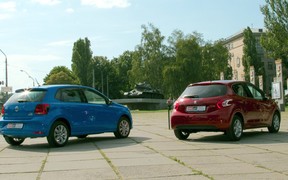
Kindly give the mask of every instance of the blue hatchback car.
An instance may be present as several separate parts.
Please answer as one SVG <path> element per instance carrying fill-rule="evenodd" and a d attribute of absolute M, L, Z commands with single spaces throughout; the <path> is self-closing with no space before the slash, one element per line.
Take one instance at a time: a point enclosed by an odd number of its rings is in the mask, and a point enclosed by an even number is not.
<path fill-rule="evenodd" d="M 47 137 L 47 140 L 50 146 L 55 147 L 61 147 L 67 144 L 69 137 L 74 136 L 74 137 L 83 138 L 90 134 L 95 134 L 107 132 L 113 132 L 116 138 L 127 138 L 132 127 L 132 117 L 128 108 L 122 105 L 113 102 L 107 97 L 98 91 L 90 87 L 75 85 L 49 85 L 45 86 L 36 87 L 29 89 L 21 89 L 16 91 L 2 107 L 2 117 L 0 120 L 0 132 L 4 137 L 7 143 L 11 145 L 20 145 L 27 138 Z"/>

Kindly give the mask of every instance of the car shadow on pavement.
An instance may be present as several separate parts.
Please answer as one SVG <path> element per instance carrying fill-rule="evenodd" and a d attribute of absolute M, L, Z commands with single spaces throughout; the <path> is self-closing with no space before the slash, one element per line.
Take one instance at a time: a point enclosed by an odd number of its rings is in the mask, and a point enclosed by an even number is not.
<path fill-rule="evenodd" d="M 193 134 L 194 133 L 190 134 L 189 139 L 186 140 L 189 142 L 197 142 L 210 143 L 214 143 L 241 144 L 273 144 L 278 143 L 276 144 L 283 143 L 288 143 L 288 132 L 279 131 L 278 133 L 270 133 L 267 131 L 261 131 L 253 130 L 255 131 L 250 131 L 244 132 L 242 138 L 238 141 L 231 141 L 228 137 L 228 136 L 223 133 L 216 133 L 218 134 L 213 133 L 213 135 L 209 135 L 205 134 L 205 136 L 201 136 L 200 138 L 193 138 Z"/>
<path fill-rule="evenodd" d="M 33 142 L 33 138 L 32 140 L 27 139 L 28 143 L 25 143 L 26 139 L 20 146 L 9 146 L 8 144 L 7 148 L 20 151 L 27 151 L 40 152 L 47 153 L 48 151 L 71 152 L 91 151 L 99 149 L 107 149 L 123 147 L 130 146 L 143 142 L 150 139 L 151 138 L 141 137 L 134 137 L 132 136 L 127 138 L 119 139 L 118 139 L 113 136 L 102 136 L 98 137 L 92 135 L 85 138 L 81 138 L 71 137 L 68 142 L 64 147 L 50 147 L 48 143 L 44 141 L 47 138 L 40 138 L 43 139 L 39 144 L 39 140 L 38 142 Z M 137 139 L 137 143 L 135 140 L 133 139 Z"/>

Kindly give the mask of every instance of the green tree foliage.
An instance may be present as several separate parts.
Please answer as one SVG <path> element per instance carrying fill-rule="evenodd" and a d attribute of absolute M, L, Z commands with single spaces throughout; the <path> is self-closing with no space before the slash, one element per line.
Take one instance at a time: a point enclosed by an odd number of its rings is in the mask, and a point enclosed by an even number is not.
<path fill-rule="evenodd" d="M 189 84 L 197 81 L 201 79 L 201 48 L 198 42 L 197 36 L 189 35 L 185 36 L 181 31 L 174 31 L 173 36 L 169 38 L 170 45 L 169 49 L 170 55 L 170 59 L 169 63 L 165 67 L 163 71 L 164 82 L 166 93 L 173 97 L 178 97 L 185 87 Z"/>
<path fill-rule="evenodd" d="M 72 58 L 72 68 L 73 72 L 79 79 L 80 84 L 94 87 L 108 96 L 112 99 L 123 97 L 123 93 L 129 91 L 138 83 L 145 82 L 158 89 L 167 97 L 177 98 L 188 84 L 204 80 L 214 80 L 220 78 L 220 72 L 224 72 L 226 79 L 232 78 L 232 71 L 228 64 L 229 55 L 228 50 L 224 48 L 221 41 L 213 43 L 207 43 L 203 40 L 202 35 L 196 32 L 186 35 L 181 31 L 175 30 L 168 39 L 168 46 L 164 44 L 165 37 L 161 34 L 160 30 L 151 24 L 147 26 L 142 25 L 142 34 L 140 44 L 136 46 L 134 51 L 126 51 L 118 57 L 110 60 L 102 56 L 94 56 L 92 59 L 92 52 L 90 49 L 90 42 L 87 38 L 78 40 L 74 44 Z"/>
<path fill-rule="evenodd" d="M 255 76 L 264 75 L 264 65 L 259 56 L 258 55 L 256 47 L 256 40 L 250 28 L 248 26 L 244 31 L 244 37 L 243 44 L 244 42 L 243 52 L 242 63 L 244 67 L 245 79 L 246 81 L 250 81 L 250 66 L 254 66 L 255 72 Z"/>
<path fill-rule="evenodd" d="M 78 84 L 79 82 L 78 80 L 71 70 L 64 66 L 55 66 L 50 72 L 44 79 L 44 83 L 45 85 L 54 84 Z"/>
<path fill-rule="evenodd" d="M 232 68 L 228 65 L 229 54 L 227 48 L 224 47 L 221 41 L 219 41 L 213 44 L 211 43 L 205 43 L 200 34 L 195 32 L 192 34 L 184 35 L 182 31 L 176 30 L 172 34 L 168 39 L 169 45 L 169 63 L 164 67 L 163 74 L 164 79 L 163 79 L 165 90 L 165 94 L 172 97 L 178 97 L 183 90 L 188 84 L 200 81 L 220 79 L 220 72 L 224 73 L 226 79 L 231 79 L 232 75 Z"/>
<path fill-rule="evenodd" d="M 206 43 L 202 48 L 202 70 L 201 75 L 202 73 L 203 80 L 216 80 L 220 79 L 220 75 L 222 71 L 224 74 L 224 79 L 231 79 L 232 77 L 232 68 L 229 64 L 228 62 L 229 56 L 229 51 L 223 45 L 222 41 L 218 41 L 213 44 L 211 43 Z"/>
<path fill-rule="evenodd" d="M 266 49 L 269 54 L 273 59 L 277 59 L 279 58 L 283 60 L 287 68 L 288 66 L 288 1 L 286 0 L 266 0 L 267 4 L 261 7 L 262 12 L 265 17 L 264 21 L 267 32 L 262 36 L 261 41 L 261 45 Z"/>
<path fill-rule="evenodd" d="M 128 71 L 132 69 L 132 62 L 133 56 L 135 53 L 131 51 L 125 51 L 124 53 L 117 58 L 115 58 L 111 61 L 112 69 L 116 70 L 115 71 L 115 77 L 113 78 L 117 79 L 117 82 L 114 84 L 118 87 L 116 91 L 118 90 L 119 94 L 117 97 L 120 98 L 124 93 L 125 92 L 130 91 L 133 86 L 130 86 L 129 80 L 130 80 L 128 73 Z M 135 85 L 134 83 L 133 85 Z"/>
<path fill-rule="evenodd" d="M 93 54 L 90 48 L 90 42 L 87 37 L 84 39 L 80 39 L 74 43 L 74 45 L 72 55 L 72 70 L 74 73 L 79 79 L 81 85 L 91 86 L 92 84 L 92 65 L 92 54 Z"/>
<path fill-rule="evenodd" d="M 165 57 L 165 51 L 166 47 L 163 43 L 165 37 L 161 35 L 161 33 L 159 29 L 155 27 L 151 24 L 149 24 L 149 27 L 142 25 L 143 32 L 142 33 L 141 43 L 136 47 L 136 52 L 133 57 L 132 64 L 132 68 L 129 74 L 131 77 L 132 83 L 145 82 L 149 83 L 152 87 L 161 89 L 163 80 L 162 73 L 166 58 Z"/>
<path fill-rule="evenodd" d="M 108 91 L 107 90 L 107 77 L 109 82 L 109 74 L 111 71 L 111 66 L 109 61 L 107 57 L 101 56 L 94 56 L 92 59 L 92 68 L 93 66 L 92 72 L 94 72 L 94 82 L 95 88 L 102 92 L 103 93 L 107 95 L 107 94 L 109 95 Z"/>
<path fill-rule="evenodd" d="M 144 73 L 144 65 L 141 59 L 141 54 L 140 52 L 136 50 L 132 56 L 131 68 L 128 72 L 129 81 L 129 85 L 130 87 L 134 87 L 136 83 L 143 82 L 147 81 L 147 79 Z"/>

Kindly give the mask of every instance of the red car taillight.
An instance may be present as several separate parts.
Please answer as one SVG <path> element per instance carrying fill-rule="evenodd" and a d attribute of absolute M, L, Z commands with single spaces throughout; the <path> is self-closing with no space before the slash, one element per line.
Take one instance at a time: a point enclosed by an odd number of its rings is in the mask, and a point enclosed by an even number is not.
<path fill-rule="evenodd" d="M 43 115 L 48 114 L 49 109 L 50 105 L 48 104 L 38 104 L 35 109 L 34 113 L 38 115 Z"/>
<path fill-rule="evenodd" d="M 4 115 L 5 111 L 4 106 L 2 106 L 1 114 Z"/>
<path fill-rule="evenodd" d="M 220 109 L 226 107 L 228 107 L 232 105 L 231 103 L 232 99 L 227 99 L 225 100 L 221 100 L 217 102 L 217 108 Z"/>
<path fill-rule="evenodd" d="M 178 101 L 176 103 L 175 101 L 174 108 L 175 110 L 181 112 L 185 112 L 185 106 L 180 104 Z"/>

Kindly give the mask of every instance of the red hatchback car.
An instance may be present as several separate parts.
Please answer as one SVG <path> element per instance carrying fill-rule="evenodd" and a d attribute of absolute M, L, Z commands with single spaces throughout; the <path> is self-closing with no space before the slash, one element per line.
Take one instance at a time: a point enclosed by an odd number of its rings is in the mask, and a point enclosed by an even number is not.
<path fill-rule="evenodd" d="M 222 81 L 211 81 L 195 83 L 189 85 L 175 102 L 173 111 L 171 115 L 171 126 L 176 137 L 181 140 L 187 139 L 191 133 L 195 133 L 201 131 L 221 131 L 228 135 L 231 140 L 240 140 L 244 129 L 267 127 L 270 133 L 277 133 L 280 128 L 281 114 L 277 104 L 271 99 L 266 97 L 263 91 L 249 82 L 239 81 L 224 80 Z"/>

